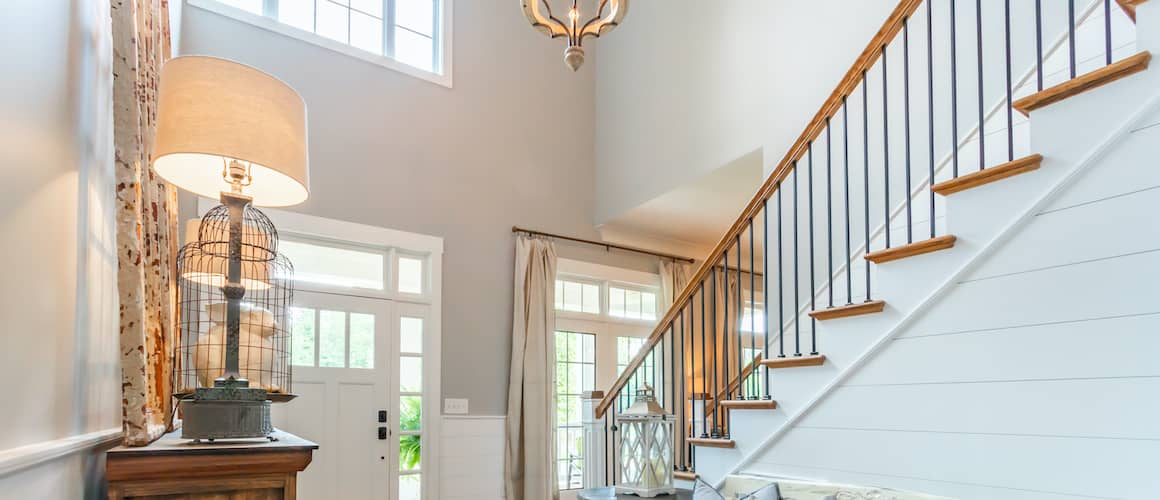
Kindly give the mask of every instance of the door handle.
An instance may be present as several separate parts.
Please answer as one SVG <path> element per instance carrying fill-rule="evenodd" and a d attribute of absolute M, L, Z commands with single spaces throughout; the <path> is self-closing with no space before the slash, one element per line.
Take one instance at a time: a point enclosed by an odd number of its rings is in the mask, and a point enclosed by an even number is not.
<path fill-rule="evenodd" d="M 386 440 L 388 437 L 388 431 L 387 427 L 378 427 L 378 439 L 381 440 Z"/>

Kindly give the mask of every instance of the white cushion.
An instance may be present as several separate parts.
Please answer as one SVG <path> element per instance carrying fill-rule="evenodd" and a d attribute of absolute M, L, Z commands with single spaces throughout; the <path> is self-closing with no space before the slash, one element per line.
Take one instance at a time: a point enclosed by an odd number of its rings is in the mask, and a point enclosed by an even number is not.
<path fill-rule="evenodd" d="M 693 495 L 693 500 L 727 500 L 719 492 L 710 485 L 698 477 L 695 481 Z"/>

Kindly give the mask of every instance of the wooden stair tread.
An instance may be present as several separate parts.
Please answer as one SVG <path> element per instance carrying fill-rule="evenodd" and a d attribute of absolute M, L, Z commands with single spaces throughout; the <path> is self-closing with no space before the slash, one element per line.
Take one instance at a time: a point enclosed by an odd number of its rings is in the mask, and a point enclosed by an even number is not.
<path fill-rule="evenodd" d="M 1116 0 L 1117 3 L 1134 23 L 1136 20 L 1136 6 L 1145 3 L 1146 0 Z"/>
<path fill-rule="evenodd" d="M 673 475 L 674 479 L 692 481 L 696 480 L 699 476 L 698 474 L 691 470 L 687 471 L 674 471 Z"/>
<path fill-rule="evenodd" d="M 1077 77 L 1061 84 L 1048 88 L 1031 95 L 1015 101 L 1012 106 L 1025 115 L 1033 111 L 1061 101 L 1067 98 L 1115 81 L 1147 69 L 1152 55 L 1147 52 L 1141 52 L 1130 57 Z"/>
<path fill-rule="evenodd" d="M 954 179 L 936 184 L 931 188 L 935 193 L 944 196 L 991 183 L 1006 178 L 1035 170 L 1040 167 L 1043 157 L 1039 154 L 1035 154 L 980 171 L 964 175 Z"/>
<path fill-rule="evenodd" d="M 689 438 L 687 442 L 695 446 L 721 448 L 735 448 L 735 443 L 732 439 L 724 438 Z"/>
<path fill-rule="evenodd" d="M 728 409 L 743 410 L 777 409 L 777 402 L 774 400 L 759 400 L 724 400 L 720 402 L 720 405 Z"/>
<path fill-rule="evenodd" d="M 860 315 L 878 313 L 884 311 L 885 302 L 880 300 L 872 301 L 841 306 L 825 309 L 816 310 L 809 312 L 809 316 L 820 321 L 856 316 Z"/>
<path fill-rule="evenodd" d="M 867 254 L 863 257 L 868 261 L 878 264 L 933 252 L 946 249 L 952 248 L 957 238 L 951 234 L 937 237 L 873 252 Z"/>
<path fill-rule="evenodd" d="M 825 355 L 817 355 L 789 356 L 778 358 L 773 358 L 761 361 L 761 364 L 767 368 L 772 369 L 800 367 L 813 366 L 819 366 L 823 365 L 826 359 Z"/>

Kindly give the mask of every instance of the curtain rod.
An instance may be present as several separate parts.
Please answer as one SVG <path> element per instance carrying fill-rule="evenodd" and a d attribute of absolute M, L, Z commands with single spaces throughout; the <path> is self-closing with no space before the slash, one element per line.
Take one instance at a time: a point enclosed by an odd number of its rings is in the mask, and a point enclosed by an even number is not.
<path fill-rule="evenodd" d="M 512 233 L 522 233 L 581 243 L 603 247 L 607 250 L 614 249 L 625 251 L 638 253 L 682 262 L 695 263 L 694 259 L 676 255 L 657 252 L 635 247 L 627 246 L 604 242 L 573 237 L 527 229 L 513 226 Z"/>

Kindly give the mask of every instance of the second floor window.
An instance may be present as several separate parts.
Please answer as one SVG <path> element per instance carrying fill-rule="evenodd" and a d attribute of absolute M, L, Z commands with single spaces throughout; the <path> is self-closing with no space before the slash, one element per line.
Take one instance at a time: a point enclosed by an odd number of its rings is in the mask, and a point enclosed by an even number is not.
<path fill-rule="evenodd" d="M 202 0 L 198 3 L 217 2 L 254 15 L 264 17 L 283 25 L 341 43 L 363 52 L 387 58 L 425 72 L 441 75 L 445 73 L 443 63 L 443 19 L 446 0 Z"/>

